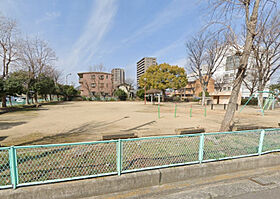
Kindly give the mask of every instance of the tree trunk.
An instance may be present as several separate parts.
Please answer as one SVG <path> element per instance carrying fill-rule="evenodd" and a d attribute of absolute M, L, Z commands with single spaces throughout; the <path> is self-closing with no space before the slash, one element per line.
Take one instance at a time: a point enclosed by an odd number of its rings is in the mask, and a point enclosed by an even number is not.
<path fill-rule="evenodd" d="M 38 96 L 36 92 L 34 94 L 34 98 L 36 105 L 38 102 Z"/>
<path fill-rule="evenodd" d="M 26 95 L 26 105 L 27 105 L 31 104 L 29 102 L 29 92 L 27 90 Z"/>
<path fill-rule="evenodd" d="M 2 107 L 7 107 L 6 101 L 6 97 L 5 93 L 2 97 Z"/>
<path fill-rule="evenodd" d="M 11 96 L 9 96 L 9 101 L 11 107 L 12 105 L 12 103 Z"/>
<path fill-rule="evenodd" d="M 220 128 L 220 131 L 229 131 L 235 114 L 236 106 L 241 86 L 242 83 L 245 77 L 246 69 L 247 69 L 248 61 L 251 52 L 253 41 L 253 40 L 255 36 L 256 27 L 258 19 L 258 13 L 260 0 L 256 0 L 254 4 L 254 7 L 251 15 L 247 23 L 246 22 L 247 27 L 246 38 L 244 46 L 244 50 L 241 57 L 240 61 L 240 65 L 237 72 L 236 77 L 233 84 L 233 89 L 230 98 L 227 110 L 226 112 Z M 249 4 L 245 6 L 249 7 Z"/>
<path fill-rule="evenodd" d="M 162 102 L 164 102 L 165 98 L 164 100 L 165 96 L 165 90 L 163 88 L 162 93 Z"/>
<path fill-rule="evenodd" d="M 222 124 L 220 130 L 221 131 L 226 131 L 230 130 L 230 126 L 232 125 L 232 121 L 236 110 L 236 106 L 238 98 L 239 95 L 242 82 L 241 77 L 234 81 L 233 89 L 230 98 L 229 103 L 227 108 L 226 113 L 222 122 Z M 242 77 L 243 75 L 245 77 L 243 73 Z"/>
<path fill-rule="evenodd" d="M 262 91 L 259 93 L 259 99 L 258 103 L 260 104 L 257 104 L 261 107 L 263 107 L 264 103 L 262 102 L 264 101 L 263 97 L 263 93 L 262 93 L 264 90 L 265 86 L 264 86 L 260 83 L 259 82 L 258 91 Z"/>
<path fill-rule="evenodd" d="M 49 100 L 52 101 L 52 96 L 53 95 L 49 94 Z"/>
<path fill-rule="evenodd" d="M 206 105 L 205 104 L 205 100 L 206 92 L 205 88 L 203 88 L 202 93 L 202 106 Z"/>

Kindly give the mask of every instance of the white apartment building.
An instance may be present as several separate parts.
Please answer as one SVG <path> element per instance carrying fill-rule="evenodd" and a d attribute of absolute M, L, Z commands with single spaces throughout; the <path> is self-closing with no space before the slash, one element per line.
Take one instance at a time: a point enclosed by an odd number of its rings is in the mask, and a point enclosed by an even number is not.
<path fill-rule="evenodd" d="M 224 83 L 220 84 L 222 85 L 221 91 L 227 92 L 232 90 L 232 85 L 236 75 L 238 66 L 239 66 L 240 62 L 241 55 L 234 53 L 234 51 L 230 50 L 227 55 L 222 62 L 221 65 L 216 72 L 213 77 L 216 81 L 220 81 Z M 251 84 L 250 80 L 252 79 L 252 75 L 255 71 L 256 73 L 256 68 L 254 66 L 254 62 L 251 56 L 248 61 L 248 67 L 247 72 L 245 80 L 249 85 Z M 247 88 L 245 83 L 243 81 L 241 88 L 241 97 L 244 98 L 250 97 L 250 90 Z M 266 86 L 265 91 L 269 91 L 269 81 Z M 264 97 L 268 97 L 268 94 L 264 94 Z"/>

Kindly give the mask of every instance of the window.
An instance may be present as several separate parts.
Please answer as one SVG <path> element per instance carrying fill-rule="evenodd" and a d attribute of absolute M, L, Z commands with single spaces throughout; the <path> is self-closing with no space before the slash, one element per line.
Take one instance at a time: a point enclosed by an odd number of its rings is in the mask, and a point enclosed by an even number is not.
<path fill-rule="evenodd" d="M 104 88 L 104 83 L 100 83 L 100 88 Z"/>
<path fill-rule="evenodd" d="M 95 75 L 91 75 L 91 79 L 95 79 Z"/>
<path fill-rule="evenodd" d="M 99 78 L 101 80 L 105 79 L 104 78 L 104 75 L 100 75 Z"/>
<path fill-rule="evenodd" d="M 106 88 L 108 88 L 108 83 L 106 83 Z"/>
<path fill-rule="evenodd" d="M 228 87 L 223 87 L 224 92 L 227 88 Z"/>
<path fill-rule="evenodd" d="M 108 75 L 106 75 L 106 79 L 108 79 Z"/>
<path fill-rule="evenodd" d="M 228 91 L 232 90 L 231 89 L 231 87 L 228 87 Z"/>
<path fill-rule="evenodd" d="M 91 92 L 93 96 L 95 96 L 95 92 Z"/>
<path fill-rule="evenodd" d="M 237 69 L 239 67 L 240 61 L 240 56 L 238 55 L 235 55 L 227 57 L 226 62 L 226 71 L 233 70 Z"/>
<path fill-rule="evenodd" d="M 91 83 L 91 87 L 94 88 L 96 87 L 96 83 Z"/>

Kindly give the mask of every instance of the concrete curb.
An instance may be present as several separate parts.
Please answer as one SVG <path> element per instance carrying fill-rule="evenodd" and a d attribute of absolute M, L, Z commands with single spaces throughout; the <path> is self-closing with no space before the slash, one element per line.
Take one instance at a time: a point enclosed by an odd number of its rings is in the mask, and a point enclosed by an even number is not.
<path fill-rule="evenodd" d="M 277 165 L 280 165 L 280 153 L 272 153 L 266 155 L 237 159 L 214 162 L 185 166 L 154 170 L 131 173 L 118 176 L 102 177 L 84 180 L 50 184 L 26 187 L 19 188 L 15 190 L 10 189 L 8 190 L 0 190 L 0 198 L 3 199 L 67 199 L 82 198 L 125 191 L 175 182 L 183 181 L 196 178 L 206 177 L 235 172 L 265 167 L 269 167 Z"/>

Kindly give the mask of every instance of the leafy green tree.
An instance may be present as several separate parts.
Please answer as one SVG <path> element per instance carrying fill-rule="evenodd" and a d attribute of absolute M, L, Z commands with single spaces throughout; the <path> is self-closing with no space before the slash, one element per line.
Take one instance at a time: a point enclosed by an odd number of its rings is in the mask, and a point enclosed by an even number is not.
<path fill-rule="evenodd" d="M 185 87 L 187 83 L 187 79 L 185 71 L 185 69 L 177 66 L 173 66 L 166 63 L 162 63 L 164 64 L 154 65 L 150 66 L 147 70 L 141 77 L 139 81 L 140 87 L 148 89 L 158 89 L 162 91 L 163 93 L 163 99 L 162 99 L 164 102 L 165 90 L 169 88 L 173 89 L 177 89 Z"/>
<path fill-rule="evenodd" d="M 19 73 L 13 73 L 8 76 L 8 77 L 4 82 L 4 93 L 9 96 L 10 104 L 11 105 L 12 105 L 11 96 L 15 96 L 20 95 L 24 93 L 24 88 L 22 82 L 23 81 L 22 77 L 17 74 Z"/>
<path fill-rule="evenodd" d="M 139 89 L 138 91 L 137 89 L 136 96 L 139 97 L 140 99 L 144 99 L 145 92 L 144 89 Z"/>
<path fill-rule="evenodd" d="M 206 97 L 210 97 L 209 92 L 206 91 L 205 94 Z M 202 97 L 203 93 L 204 92 L 200 92 L 199 95 L 199 97 Z"/>
<path fill-rule="evenodd" d="M 0 78 L 0 97 L 2 97 L 4 93 L 4 83 L 3 78 Z"/>
<path fill-rule="evenodd" d="M 273 91 L 276 89 L 280 90 L 280 83 L 276 84 L 274 84 L 270 85 L 270 90 Z"/>
<path fill-rule="evenodd" d="M 119 89 L 115 91 L 114 94 L 116 96 L 122 101 L 125 101 L 127 99 L 127 95 L 126 92 L 122 91 L 124 90 Z"/>
<path fill-rule="evenodd" d="M 44 74 L 41 74 L 38 78 L 35 84 L 34 85 L 34 90 L 40 95 L 44 96 L 46 100 L 48 93 L 50 96 L 50 101 L 51 99 L 51 94 L 54 94 L 55 88 L 55 83 L 53 79 L 49 77 Z"/>
<path fill-rule="evenodd" d="M 73 99 L 72 98 L 79 95 L 79 91 L 74 88 L 73 86 L 67 85 L 60 85 L 59 91 L 61 95 L 63 95 L 65 100 L 69 101 Z"/>

